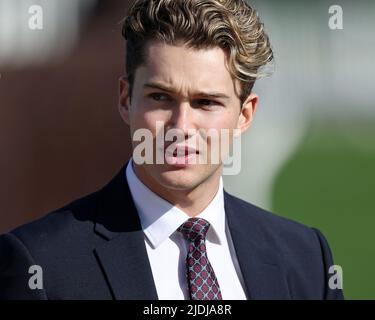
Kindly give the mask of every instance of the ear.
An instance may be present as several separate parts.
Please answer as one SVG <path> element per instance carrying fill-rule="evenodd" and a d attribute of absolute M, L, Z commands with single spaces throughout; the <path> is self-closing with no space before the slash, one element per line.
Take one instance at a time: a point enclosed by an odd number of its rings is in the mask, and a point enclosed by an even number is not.
<path fill-rule="evenodd" d="M 239 130 L 240 128 L 240 133 L 242 134 L 246 131 L 247 131 L 250 126 L 256 111 L 257 105 L 259 98 L 255 93 L 251 93 L 245 101 L 242 106 L 241 112 L 239 116 L 237 127 Z"/>
<path fill-rule="evenodd" d="M 126 124 L 130 125 L 129 117 L 130 107 L 130 100 L 129 83 L 126 77 L 121 77 L 119 80 L 119 96 L 118 109 L 121 116 L 123 120 Z"/>

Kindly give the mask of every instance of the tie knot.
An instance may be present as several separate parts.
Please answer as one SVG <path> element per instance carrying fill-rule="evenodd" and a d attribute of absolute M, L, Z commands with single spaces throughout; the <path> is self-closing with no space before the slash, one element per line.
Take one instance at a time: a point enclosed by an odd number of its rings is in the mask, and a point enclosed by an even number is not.
<path fill-rule="evenodd" d="M 206 235 L 207 232 L 210 226 L 210 223 L 204 219 L 200 218 L 190 218 L 178 228 L 178 231 L 182 233 L 188 240 L 193 241 L 199 238 L 200 239 L 205 239 Z"/>

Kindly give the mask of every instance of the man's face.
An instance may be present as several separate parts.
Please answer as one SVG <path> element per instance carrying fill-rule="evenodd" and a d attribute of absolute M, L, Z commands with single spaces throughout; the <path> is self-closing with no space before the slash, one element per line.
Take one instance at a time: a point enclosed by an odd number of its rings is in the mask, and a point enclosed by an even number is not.
<path fill-rule="evenodd" d="M 119 107 L 120 113 L 125 122 L 130 126 L 131 136 L 139 129 L 147 129 L 151 132 L 153 139 L 153 151 L 154 159 L 152 164 L 135 165 L 135 171 L 147 185 L 156 188 L 166 188 L 170 190 L 192 190 L 209 179 L 220 177 L 223 164 L 211 161 L 211 151 L 213 144 L 207 133 L 209 129 L 218 131 L 219 137 L 223 129 L 228 129 L 231 138 L 234 129 L 238 129 L 242 133 L 249 127 L 257 101 L 257 96 L 251 93 L 241 109 L 240 101 L 238 97 L 238 83 L 235 85 L 226 66 L 226 54 L 220 47 L 201 50 L 189 49 L 183 45 L 173 46 L 157 42 L 150 42 L 146 49 L 147 62 L 138 68 L 135 75 L 131 103 L 129 97 L 129 85 L 125 79 L 120 79 L 120 100 Z M 182 135 L 183 139 L 179 141 L 177 145 L 193 147 L 197 150 L 186 156 L 174 157 L 171 153 L 164 155 L 165 149 L 159 150 L 156 141 L 158 137 L 162 137 L 165 147 L 173 141 L 167 141 L 157 125 L 157 121 L 162 122 L 164 135 L 171 129 L 177 129 Z M 156 164 L 156 152 L 162 152 L 164 159 L 163 164 Z M 132 140 L 133 151 L 140 142 Z M 214 93 L 218 96 L 209 96 L 204 93 L 210 94 Z M 204 143 L 206 148 L 200 148 Z"/>

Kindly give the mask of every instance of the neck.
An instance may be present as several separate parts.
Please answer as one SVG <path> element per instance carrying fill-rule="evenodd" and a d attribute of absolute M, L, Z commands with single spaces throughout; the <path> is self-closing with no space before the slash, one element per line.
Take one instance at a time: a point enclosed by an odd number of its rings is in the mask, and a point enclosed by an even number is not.
<path fill-rule="evenodd" d="M 194 217 L 200 214 L 208 205 L 213 199 L 218 191 L 220 184 L 220 180 L 222 167 L 221 166 L 211 175 L 205 180 L 194 187 L 189 189 L 176 189 L 164 187 L 149 175 L 139 166 L 133 163 L 133 170 L 142 183 L 146 185 L 149 189 L 162 198 L 182 210 L 190 217 Z"/>

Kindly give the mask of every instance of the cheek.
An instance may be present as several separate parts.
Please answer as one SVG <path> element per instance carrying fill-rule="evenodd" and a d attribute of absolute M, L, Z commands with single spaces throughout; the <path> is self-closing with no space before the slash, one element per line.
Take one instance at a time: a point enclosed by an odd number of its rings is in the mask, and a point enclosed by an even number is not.
<path fill-rule="evenodd" d="M 235 115 L 229 112 L 226 112 L 219 114 L 216 116 L 212 116 L 208 118 L 202 119 L 202 121 L 200 121 L 201 127 L 207 129 L 216 129 L 220 131 L 222 129 L 233 129 L 237 127 L 237 123 L 238 119 L 237 115 Z"/>
<path fill-rule="evenodd" d="M 229 149 L 232 144 L 232 142 L 234 131 L 237 127 L 238 118 L 236 114 L 227 112 L 224 117 L 224 115 L 222 115 L 216 119 L 212 119 L 205 123 L 205 130 L 213 130 L 217 132 L 217 136 L 210 137 L 210 134 L 205 137 L 201 137 L 207 142 L 207 148 L 216 150 L 218 153 L 222 148 L 225 154 Z"/>
<path fill-rule="evenodd" d="M 135 127 L 140 128 L 148 128 L 153 127 L 152 123 L 154 122 L 153 119 L 154 118 L 151 112 L 148 112 L 142 105 L 138 105 L 134 107 L 132 114 L 132 120 L 134 124 Z"/>
<path fill-rule="evenodd" d="M 148 112 L 140 112 L 135 115 L 133 124 L 135 129 L 142 129 L 152 133 L 150 134 L 154 137 L 155 137 L 159 135 L 162 135 L 165 130 L 165 121 L 163 121 L 163 117 L 162 117 L 156 113 Z"/>

